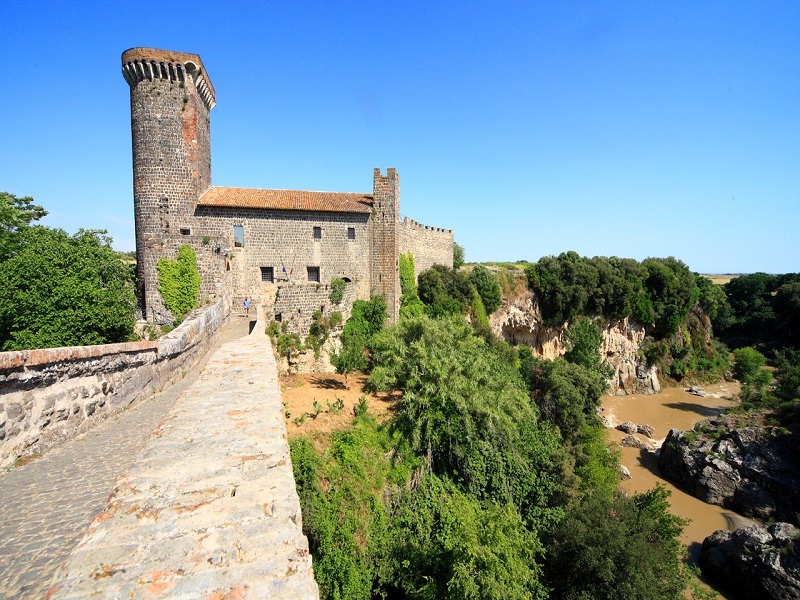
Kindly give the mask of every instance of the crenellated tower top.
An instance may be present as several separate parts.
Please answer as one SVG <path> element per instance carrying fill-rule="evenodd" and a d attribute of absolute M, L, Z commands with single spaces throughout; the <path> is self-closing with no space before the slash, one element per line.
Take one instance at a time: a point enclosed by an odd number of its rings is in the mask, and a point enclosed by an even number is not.
<path fill-rule="evenodd" d="M 131 87 L 143 80 L 163 79 L 185 83 L 187 73 L 191 76 L 199 96 L 209 111 L 216 105 L 215 91 L 201 60 L 199 55 L 151 48 L 137 47 L 125 51 L 122 55 L 122 74 Z"/>

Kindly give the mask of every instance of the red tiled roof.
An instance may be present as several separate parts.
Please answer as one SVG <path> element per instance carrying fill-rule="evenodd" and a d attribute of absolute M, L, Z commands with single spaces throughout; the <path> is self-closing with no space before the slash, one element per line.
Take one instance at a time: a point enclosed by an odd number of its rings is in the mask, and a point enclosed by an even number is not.
<path fill-rule="evenodd" d="M 198 199 L 198 206 L 291 210 L 370 213 L 373 205 L 373 196 L 369 194 L 338 192 L 323 192 L 221 187 L 211 187 Z"/>

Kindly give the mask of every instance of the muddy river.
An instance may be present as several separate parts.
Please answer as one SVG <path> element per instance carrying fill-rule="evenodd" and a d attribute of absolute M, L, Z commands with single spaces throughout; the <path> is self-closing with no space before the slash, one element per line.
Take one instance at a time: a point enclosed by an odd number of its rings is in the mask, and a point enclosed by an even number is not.
<path fill-rule="evenodd" d="M 639 438 L 650 443 L 658 449 L 671 428 L 692 429 L 696 422 L 713 416 L 737 403 L 726 398 L 735 396 L 739 391 L 737 383 L 724 383 L 705 386 L 706 398 L 692 395 L 680 388 L 667 388 L 657 395 L 606 396 L 602 398 L 605 417 L 614 425 L 627 421 L 651 425 L 656 429 L 651 440 L 637 433 Z M 622 483 L 623 488 L 630 493 L 645 492 L 661 482 L 671 492 L 670 503 L 674 513 L 691 521 L 684 531 L 682 541 L 689 549 L 691 563 L 696 564 L 703 539 L 718 529 L 726 529 L 744 526 L 750 522 L 735 513 L 721 507 L 704 503 L 661 477 L 655 452 L 625 447 L 621 449 L 621 463 L 630 470 L 631 479 Z M 623 431 L 609 430 L 609 438 L 618 443 L 627 435 Z"/>

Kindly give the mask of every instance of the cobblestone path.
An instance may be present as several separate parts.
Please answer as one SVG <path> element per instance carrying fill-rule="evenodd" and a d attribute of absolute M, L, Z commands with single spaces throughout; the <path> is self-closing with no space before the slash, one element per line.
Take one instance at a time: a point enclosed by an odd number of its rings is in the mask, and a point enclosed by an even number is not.
<path fill-rule="evenodd" d="M 80 437 L 53 449 L 40 459 L 0 475 L 0 600 L 42 598 L 58 565 L 68 556 L 95 515 L 105 508 L 108 496 L 116 478 L 128 469 L 152 432 L 173 405 L 176 398 L 196 380 L 206 359 L 182 380 L 153 397 L 135 404 L 100 424 Z M 207 357 L 221 344 L 249 334 L 249 322 L 242 316 L 234 314 L 214 347 L 209 350 Z"/>

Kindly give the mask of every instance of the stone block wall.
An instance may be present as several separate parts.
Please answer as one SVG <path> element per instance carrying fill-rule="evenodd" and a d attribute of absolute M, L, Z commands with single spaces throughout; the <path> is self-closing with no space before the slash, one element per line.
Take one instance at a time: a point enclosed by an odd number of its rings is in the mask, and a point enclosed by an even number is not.
<path fill-rule="evenodd" d="M 398 225 L 399 241 L 399 253 L 411 252 L 414 256 L 415 270 L 415 277 L 435 264 L 440 264 L 452 269 L 453 263 L 453 252 L 454 236 L 452 230 L 426 226 L 407 217 Z"/>
<path fill-rule="evenodd" d="M 340 304 L 334 304 L 330 301 L 331 285 L 303 284 L 275 286 L 274 295 L 262 297 L 265 315 L 267 322 L 274 320 L 287 323 L 289 331 L 298 333 L 303 338 L 308 335 L 314 312 L 319 310 L 326 317 L 335 312 L 342 312 L 343 323 L 351 316 L 353 302 L 358 299 L 356 285 L 352 283 L 346 284 L 344 296 Z"/>
<path fill-rule="evenodd" d="M 357 213 L 244 209 L 198 207 L 193 233 L 211 238 L 207 252 L 213 252 L 217 242 L 221 245 L 223 259 L 228 255 L 234 306 L 238 307 L 245 296 L 255 297 L 269 293 L 269 288 L 289 282 L 300 285 L 308 283 L 308 267 L 319 268 L 319 284 L 328 285 L 333 278 L 343 278 L 353 284 L 356 298 L 369 298 L 369 214 Z M 234 226 L 243 226 L 244 246 L 237 249 L 234 244 Z M 273 267 L 274 284 L 262 282 L 261 267 Z M 321 239 L 315 240 L 313 236 L 314 226 L 321 229 Z M 355 239 L 348 239 L 348 227 L 355 231 Z M 204 280 L 215 273 L 202 273 Z"/>
<path fill-rule="evenodd" d="M 0 467 L 12 464 L 20 456 L 43 453 L 53 447 L 74 437 L 133 402 L 149 396 L 169 382 L 177 379 L 194 366 L 207 350 L 230 315 L 230 297 L 224 294 L 217 302 L 188 318 L 177 328 L 156 342 L 145 342 L 7 352 L 0 353 Z"/>
<path fill-rule="evenodd" d="M 380 169 L 374 169 L 373 196 L 374 202 L 373 213 L 370 223 L 370 231 L 371 291 L 384 297 L 387 304 L 388 323 L 396 323 L 399 314 L 400 294 L 398 240 L 399 204 L 400 187 L 399 176 L 394 168 L 388 168 L 386 176 L 382 175 Z"/>
<path fill-rule="evenodd" d="M 136 230 L 138 294 L 149 322 L 167 322 L 171 319 L 157 290 L 157 264 L 160 258 L 173 256 L 181 242 L 182 231 L 189 230 L 197 199 L 211 184 L 210 131 L 209 113 L 215 102 L 213 89 L 203 68 L 200 56 L 146 48 L 133 48 L 122 54 L 123 75 L 130 87 L 134 204 Z"/>

